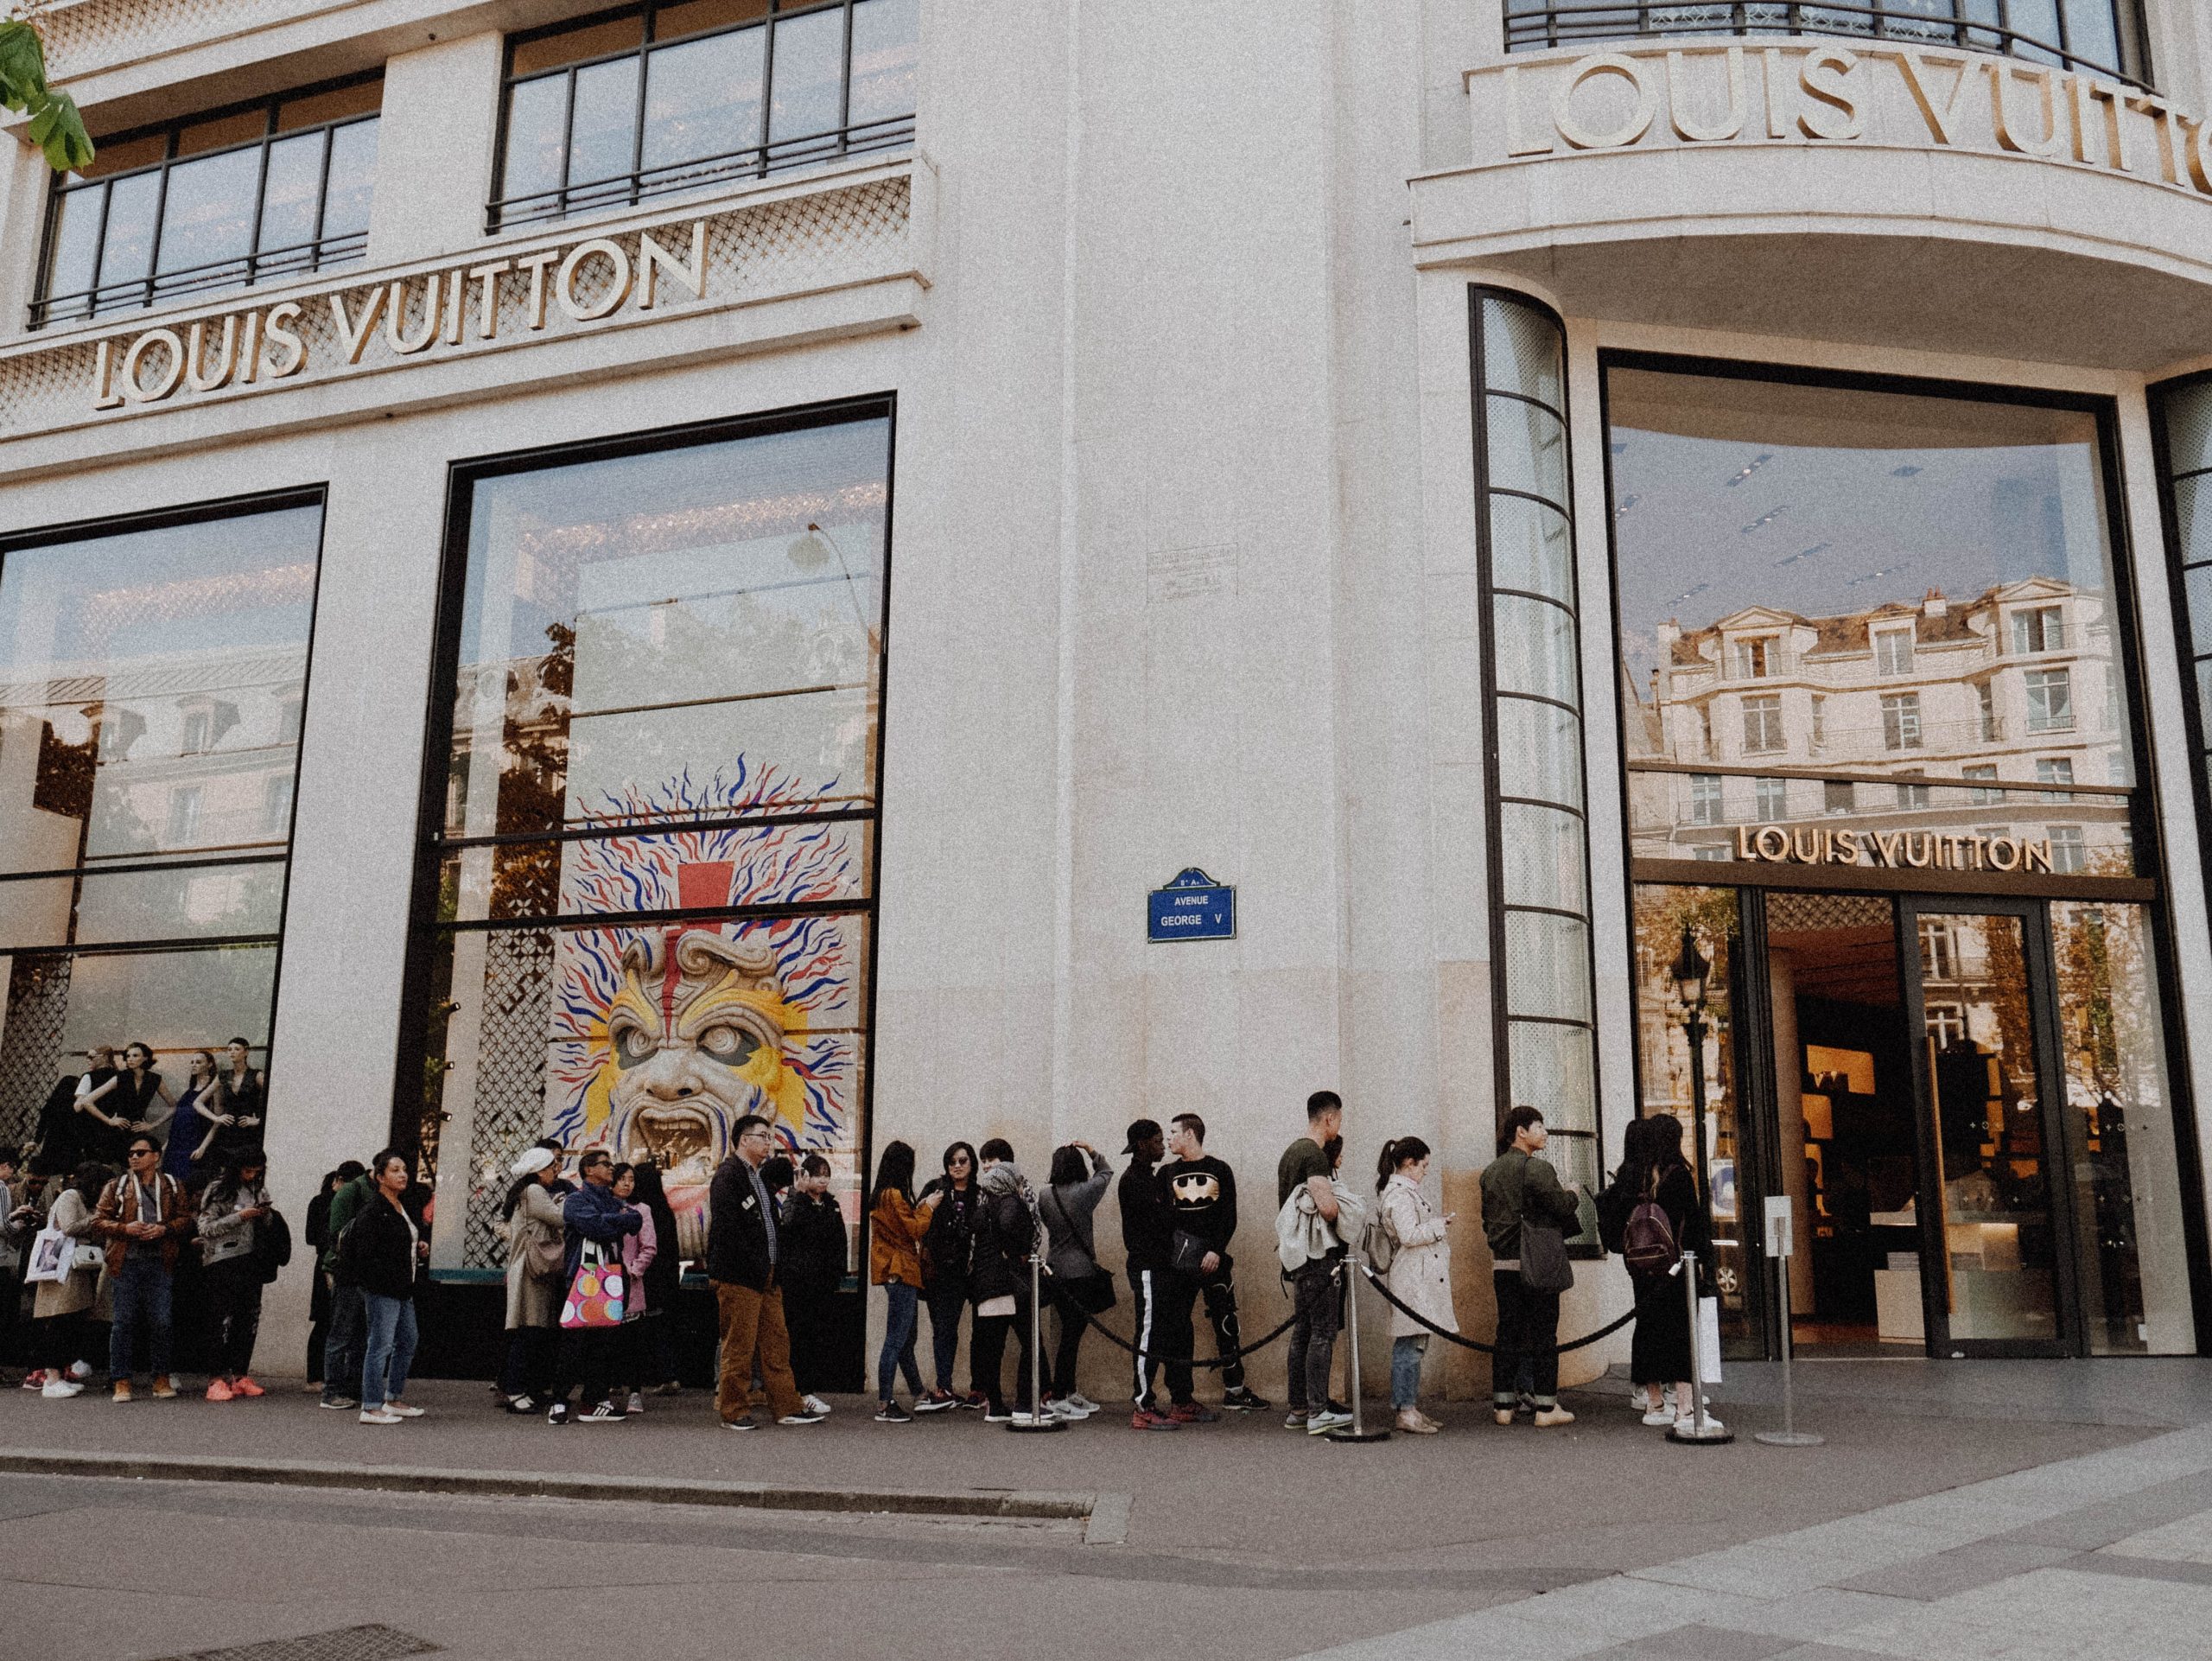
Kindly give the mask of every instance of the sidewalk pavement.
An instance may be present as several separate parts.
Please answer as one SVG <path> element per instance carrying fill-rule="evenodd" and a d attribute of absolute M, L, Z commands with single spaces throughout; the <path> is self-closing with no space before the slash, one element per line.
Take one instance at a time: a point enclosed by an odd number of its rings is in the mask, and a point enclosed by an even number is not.
<path fill-rule="evenodd" d="M 822 1427 L 723 1431 L 703 1394 L 654 1399 L 641 1422 L 561 1429 L 498 1413 L 480 1384 L 410 1387 L 430 1416 L 400 1427 L 365 1427 L 291 1388 L 251 1403 L 0 1397 L 0 1447 L 127 1461 L 160 1454 L 296 1465 L 323 1482 L 414 1467 L 511 1473 L 514 1492 L 493 1497 L 0 1473 L 0 1561 L 10 1582 L 0 1654 L 123 1661 L 308 1637 L 311 1643 L 226 1653 L 226 1661 L 414 1654 L 425 1644 L 485 1661 L 537 1661 L 574 1628 L 667 1661 L 759 1647 L 785 1661 L 885 1654 L 1273 1661 L 1318 1651 L 1347 1661 L 1500 1656 L 1948 1660 L 2086 1648 L 2069 1609 L 2094 1610 L 2131 1661 L 2212 1626 L 2212 1364 L 2201 1362 L 1909 1363 L 1801 1366 L 1799 1422 L 1830 1438 L 1810 1450 L 1764 1448 L 1747 1434 L 1780 1421 L 1771 1370 L 1732 1367 L 1715 1405 L 1742 1435 L 1732 1447 L 1678 1448 L 1638 1423 L 1618 1381 L 1567 1394 L 1581 1421 L 1560 1430 L 1494 1427 L 1480 1403 L 1443 1408 L 1446 1435 L 1342 1447 L 1288 1433 L 1276 1414 L 1156 1435 L 1130 1430 L 1124 1409 L 1056 1435 L 1020 1435 L 964 1413 L 882 1427 L 852 1397 Z M 687 1480 L 779 1486 L 799 1512 L 532 1494 L 534 1473 L 608 1480 L 620 1493 L 670 1492 Z M 889 1489 L 946 1514 L 857 1514 L 842 1492 Z M 1076 1504 L 1027 1507 L 1007 1495 L 1077 1495 Z"/>

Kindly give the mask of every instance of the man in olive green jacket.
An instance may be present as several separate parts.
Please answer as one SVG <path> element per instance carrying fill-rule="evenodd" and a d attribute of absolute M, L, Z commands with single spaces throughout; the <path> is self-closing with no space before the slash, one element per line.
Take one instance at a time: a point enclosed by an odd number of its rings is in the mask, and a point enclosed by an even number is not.
<path fill-rule="evenodd" d="M 365 1346 L 365 1308 L 361 1288 L 338 1279 L 338 1241 L 374 1192 L 372 1176 L 365 1171 L 335 1191 L 328 1209 L 325 1245 L 316 1267 L 328 1279 L 330 1317 L 325 1350 L 321 1406 L 335 1410 L 358 1408 Z"/>
<path fill-rule="evenodd" d="M 1558 1225 L 1569 1238 L 1578 1231 L 1579 1189 L 1561 1185 L 1551 1163 L 1539 1157 L 1548 1136 L 1541 1113 L 1524 1104 L 1510 1111 L 1502 1134 L 1504 1146 L 1480 1176 L 1484 1231 L 1492 1257 L 1497 1318 L 1492 1366 L 1493 1408 L 1497 1424 L 1510 1425 L 1523 1391 L 1533 1398 L 1538 1428 L 1572 1423 L 1575 1415 L 1557 1404 L 1559 1294 L 1532 1289 L 1521 1279 L 1519 1257 L 1521 1230 L 1524 1219 Z"/>

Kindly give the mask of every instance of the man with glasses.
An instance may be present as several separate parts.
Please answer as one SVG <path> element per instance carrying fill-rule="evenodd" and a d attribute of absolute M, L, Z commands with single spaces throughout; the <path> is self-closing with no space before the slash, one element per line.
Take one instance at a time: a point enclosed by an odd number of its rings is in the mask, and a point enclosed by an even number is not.
<path fill-rule="evenodd" d="M 613 1194 L 613 1158 L 605 1148 L 587 1149 L 579 1161 L 580 1187 L 561 1203 L 566 1238 L 563 1287 L 573 1286 L 588 1241 L 610 1248 L 612 1259 L 619 1268 L 622 1239 L 641 1230 L 643 1216 Z M 570 1327 L 561 1331 L 556 1377 L 548 1416 L 550 1424 L 564 1425 L 571 1422 L 569 1394 L 581 1382 L 584 1410 L 578 1422 L 588 1423 L 622 1422 L 627 1414 L 610 1388 L 610 1378 L 619 1361 L 621 1327 Z M 635 1289 L 625 1288 L 627 1299 L 634 1299 Z"/>
<path fill-rule="evenodd" d="M 125 1173 L 105 1186 L 96 1210 L 95 1233 L 106 1243 L 106 1268 L 113 1290 L 113 1321 L 111 1338 L 111 1377 L 115 1403 L 131 1402 L 134 1349 L 141 1328 L 146 1335 L 153 1397 L 171 1400 L 178 1394 L 170 1378 L 173 1277 L 181 1243 L 192 1229 L 193 1200 L 174 1177 L 160 1170 L 161 1149 L 151 1136 L 140 1133 L 130 1137 Z"/>
<path fill-rule="evenodd" d="M 790 1363 L 789 1341 L 779 1277 L 779 1244 L 773 1204 L 761 1170 L 774 1146 L 773 1129 L 767 1119 L 748 1113 L 734 1126 L 734 1151 L 718 1169 L 711 1183 L 707 1270 L 717 1300 L 721 1346 L 718 1413 L 725 1427 L 743 1431 L 758 1428 L 752 1413 L 751 1384 L 756 1358 L 772 1413 L 780 1425 L 819 1423 L 824 1416 L 810 1410 L 798 1390 Z"/>

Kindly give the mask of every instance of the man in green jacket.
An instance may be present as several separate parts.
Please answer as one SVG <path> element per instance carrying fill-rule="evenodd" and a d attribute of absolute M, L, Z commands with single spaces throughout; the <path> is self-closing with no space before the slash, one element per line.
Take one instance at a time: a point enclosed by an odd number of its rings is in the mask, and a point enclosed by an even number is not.
<path fill-rule="evenodd" d="M 1556 1403 L 1558 1362 L 1556 1347 L 1560 1299 L 1556 1292 L 1540 1292 L 1525 1285 L 1520 1273 L 1520 1238 L 1523 1220 L 1556 1225 L 1570 1238 L 1578 1231 L 1579 1188 L 1562 1186 L 1551 1163 L 1539 1157 L 1548 1137 L 1541 1112 L 1521 1104 L 1510 1111 L 1501 1132 L 1501 1152 L 1480 1175 L 1484 1231 L 1492 1257 L 1497 1316 L 1492 1368 L 1493 1407 L 1497 1424 L 1511 1425 L 1521 1395 L 1525 1391 L 1535 1404 L 1535 1424 L 1545 1428 L 1573 1422 L 1576 1416 Z"/>
<path fill-rule="evenodd" d="M 365 1358 L 365 1308 L 360 1287 L 345 1282 L 338 1274 L 339 1242 L 346 1229 L 369 1200 L 374 1192 L 372 1176 L 365 1172 L 342 1186 L 333 1194 L 328 1210 L 324 1247 L 318 1263 L 318 1271 L 326 1276 L 329 1289 L 329 1325 L 325 1344 L 324 1376 L 321 1404 L 334 1410 L 357 1408 Z"/>

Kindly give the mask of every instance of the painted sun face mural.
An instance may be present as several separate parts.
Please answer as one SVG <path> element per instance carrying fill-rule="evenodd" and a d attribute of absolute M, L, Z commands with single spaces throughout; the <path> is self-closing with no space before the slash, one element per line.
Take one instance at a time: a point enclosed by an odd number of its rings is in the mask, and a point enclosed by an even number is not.
<path fill-rule="evenodd" d="M 548 1129 L 570 1146 L 608 1145 L 624 1160 L 658 1161 L 687 1259 L 704 1255 L 708 1188 L 715 1170 L 732 1149 L 735 1122 L 748 1112 L 769 1118 L 785 1149 L 849 1157 L 857 1146 L 858 985 L 865 922 L 859 915 L 831 913 L 579 931 L 561 937 L 548 1091 Z M 625 910 L 708 909 L 834 900 L 855 894 L 864 844 L 849 823 L 800 823 L 753 829 L 646 832 L 580 845 L 579 864 L 563 883 L 581 901 L 614 900 Z M 694 791 L 686 780 L 620 811 L 668 815 L 671 801 L 696 796 L 703 810 L 749 811 L 779 805 L 773 774 Z"/>

